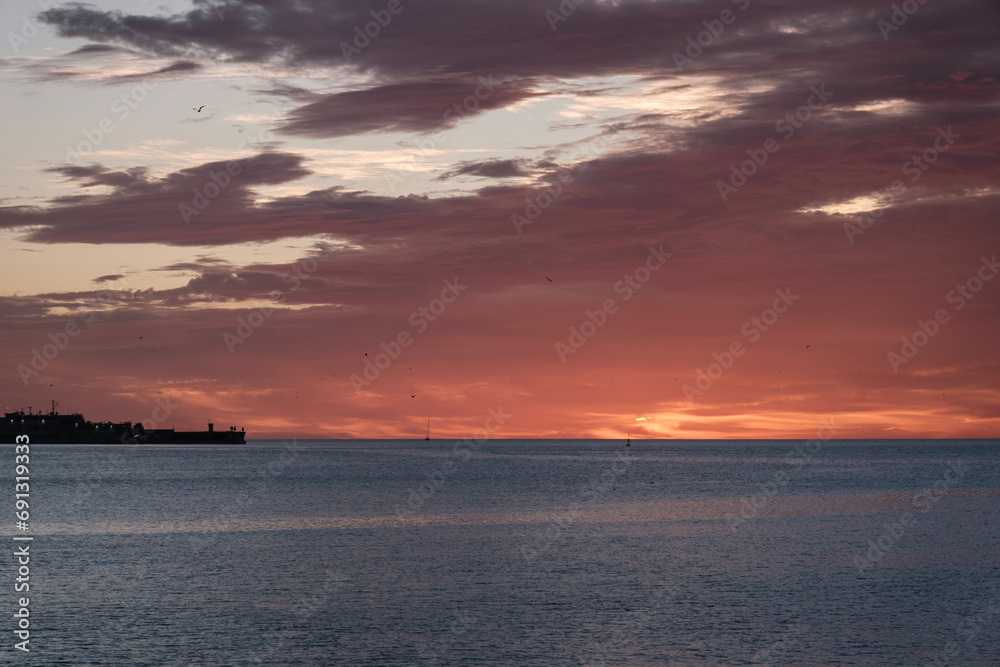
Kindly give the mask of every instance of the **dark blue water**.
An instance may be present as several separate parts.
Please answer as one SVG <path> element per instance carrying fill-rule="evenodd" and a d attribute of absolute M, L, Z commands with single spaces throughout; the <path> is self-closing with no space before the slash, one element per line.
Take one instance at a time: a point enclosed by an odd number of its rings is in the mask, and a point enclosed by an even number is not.
<path fill-rule="evenodd" d="M 554 441 L 489 441 L 474 451 L 449 441 L 312 441 L 204 447 L 31 446 L 31 654 L 14 651 L 14 549 L 3 549 L 3 655 L 14 663 L 50 665 L 1000 665 L 1000 445 L 995 441 L 844 441 L 666 442 Z M 13 445 L 1 450 L 13 471 Z M 13 521 L 2 537 L 12 545 Z"/>

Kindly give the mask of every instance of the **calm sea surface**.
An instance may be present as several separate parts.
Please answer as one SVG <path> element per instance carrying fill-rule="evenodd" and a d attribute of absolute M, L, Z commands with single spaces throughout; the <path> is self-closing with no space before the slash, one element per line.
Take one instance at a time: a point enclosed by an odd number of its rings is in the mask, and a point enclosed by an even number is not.
<path fill-rule="evenodd" d="M 31 446 L 31 654 L 15 651 L 14 546 L 2 550 L 2 652 L 8 664 L 77 665 L 1000 665 L 1000 444 L 996 441 L 638 441 L 500 441 L 470 449 L 453 441 L 256 441 L 244 446 Z M 7 501 L 13 514 L 14 446 L 4 445 Z M 1 537 L 11 545 L 15 533 L 12 516 Z"/>

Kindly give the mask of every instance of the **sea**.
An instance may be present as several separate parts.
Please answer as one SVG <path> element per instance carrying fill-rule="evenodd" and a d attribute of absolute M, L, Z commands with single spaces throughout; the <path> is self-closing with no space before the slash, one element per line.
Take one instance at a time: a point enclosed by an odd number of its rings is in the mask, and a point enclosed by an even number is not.
<path fill-rule="evenodd" d="M 0 536 L 9 543 L 0 562 L 2 662 L 14 665 L 335 665 L 368 666 L 452 665 L 653 666 L 768 665 L 1000 665 L 1000 440 L 719 440 L 481 440 L 252 441 L 241 446 L 163 446 L 31 445 L 28 529 L 14 527 L 15 445 L 2 445 L 10 521 Z M 30 548 L 30 592 L 13 592 L 19 569 L 15 548 Z M 22 608 L 29 609 L 27 645 L 16 633 Z"/>

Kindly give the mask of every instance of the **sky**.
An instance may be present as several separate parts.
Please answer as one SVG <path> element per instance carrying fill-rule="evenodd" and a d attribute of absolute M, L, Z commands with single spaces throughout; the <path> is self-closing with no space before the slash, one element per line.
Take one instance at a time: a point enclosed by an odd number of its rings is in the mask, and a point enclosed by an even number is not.
<path fill-rule="evenodd" d="M 423 438 L 429 420 L 433 438 L 813 438 L 831 424 L 837 438 L 990 438 L 1000 428 L 1000 263 L 1000 141 L 1000 6 L 988 0 L 837 0 L 579 0 L 348 0 L 181 0 L 85 3 L 9 0 L 0 5 L 0 90 L 5 108 L 0 173 L 0 394 L 4 408 L 78 412 L 95 421 L 138 421 L 163 429 L 245 428 L 250 438 Z"/>

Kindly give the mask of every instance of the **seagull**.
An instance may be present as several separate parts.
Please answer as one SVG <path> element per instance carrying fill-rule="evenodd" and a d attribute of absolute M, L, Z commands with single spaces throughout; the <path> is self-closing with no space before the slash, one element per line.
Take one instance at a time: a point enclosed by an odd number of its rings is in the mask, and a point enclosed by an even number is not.
<path fill-rule="evenodd" d="M 553 282 L 551 278 L 546 277 L 546 280 L 549 282 Z"/>
<path fill-rule="evenodd" d="M 205 105 L 200 106 L 202 107 L 192 109 L 200 113 L 201 111 L 205 106 Z"/>

